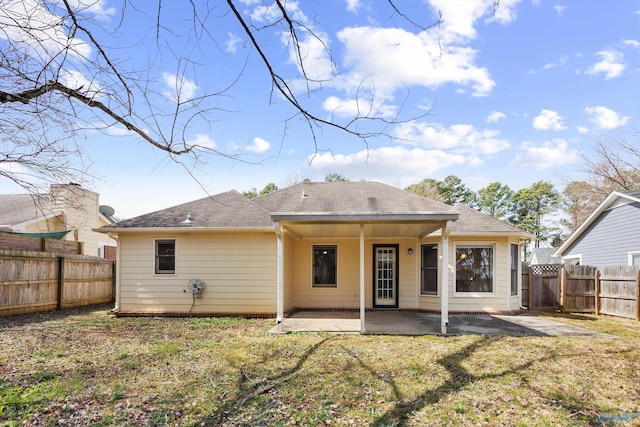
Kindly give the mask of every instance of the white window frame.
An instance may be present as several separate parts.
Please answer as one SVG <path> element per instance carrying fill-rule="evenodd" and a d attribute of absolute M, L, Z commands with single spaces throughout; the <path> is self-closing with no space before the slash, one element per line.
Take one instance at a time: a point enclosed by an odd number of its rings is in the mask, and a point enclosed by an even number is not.
<path fill-rule="evenodd" d="M 442 257 L 441 250 L 442 248 L 440 244 L 436 242 L 431 243 L 424 243 L 420 244 L 420 251 L 419 255 L 420 259 L 419 264 L 419 284 L 418 282 L 419 290 L 419 296 L 424 297 L 439 297 L 440 293 L 440 274 L 439 272 L 442 267 L 441 262 Z M 431 294 L 423 293 L 423 286 L 422 282 L 423 278 L 422 271 L 422 251 L 424 246 L 437 246 L 437 256 L 438 260 L 436 265 L 438 272 L 436 276 L 436 294 Z"/>
<path fill-rule="evenodd" d="M 516 297 L 520 295 L 522 274 L 521 269 L 521 254 L 522 250 L 519 244 L 511 242 L 510 241 L 508 245 L 509 255 L 509 297 Z M 516 292 L 517 293 L 513 294 L 512 285 L 512 279 L 511 275 L 513 262 L 512 251 L 513 246 L 517 247 L 516 248 Z"/>
<path fill-rule="evenodd" d="M 636 256 L 640 257 L 640 250 L 636 250 L 628 253 L 628 264 L 629 266 L 633 265 L 633 257 Z"/>
<path fill-rule="evenodd" d="M 166 277 L 171 276 L 176 276 L 178 269 L 178 250 L 177 239 L 172 237 L 168 237 L 164 238 L 154 238 L 153 243 L 153 272 L 154 276 Z M 157 268 L 157 260 L 158 256 L 157 251 L 157 246 L 159 241 L 174 241 L 174 268 L 173 272 L 159 272 Z"/>
<path fill-rule="evenodd" d="M 480 241 L 475 242 L 472 241 L 468 242 L 456 242 L 453 246 L 453 266 L 452 270 L 453 282 L 453 297 L 472 297 L 476 298 L 489 297 L 495 297 L 497 294 L 497 289 L 498 285 L 497 278 L 498 271 L 497 266 L 498 255 L 497 250 L 497 242 L 493 241 L 492 242 Z M 461 292 L 457 291 L 456 278 L 457 271 L 456 260 L 456 255 L 458 247 L 491 247 L 493 252 L 493 258 L 492 269 L 493 275 L 492 292 Z"/>
<path fill-rule="evenodd" d="M 310 271 L 311 279 L 311 288 L 316 289 L 334 289 L 338 288 L 339 278 L 339 245 L 336 243 L 313 243 L 311 246 L 311 267 Z M 321 284 L 317 285 L 315 284 L 314 265 L 314 255 L 316 247 L 335 247 L 336 256 L 335 265 L 335 284 Z"/>

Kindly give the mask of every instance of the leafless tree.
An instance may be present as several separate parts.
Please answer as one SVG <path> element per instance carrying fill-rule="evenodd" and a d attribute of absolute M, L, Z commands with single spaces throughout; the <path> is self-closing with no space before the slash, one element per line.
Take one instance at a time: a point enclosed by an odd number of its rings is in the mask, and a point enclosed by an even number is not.
<path fill-rule="evenodd" d="M 271 101 L 284 99 L 291 108 L 291 115 L 283 120 L 285 134 L 288 120 L 302 118 L 315 145 L 317 132 L 324 127 L 334 128 L 367 143 L 368 138 L 383 135 L 388 126 L 400 121 L 400 117 L 385 118 L 373 109 L 375 92 L 362 90 L 360 96 L 371 97 L 354 116 L 343 121 L 314 109 L 308 100 L 336 75 L 330 46 L 325 42 L 319 23 L 299 19 L 296 8 L 306 7 L 310 13 L 315 5 L 275 0 L 263 0 L 263 14 L 258 21 L 243 12 L 240 0 L 184 2 L 184 22 L 171 27 L 162 11 L 168 4 L 162 1 L 122 0 L 110 11 L 110 21 L 103 20 L 103 0 L 0 0 L 0 176 L 31 190 L 36 176 L 52 182 L 84 182 L 89 175 L 91 160 L 84 158 L 83 138 L 90 138 L 91 132 L 126 133 L 165 152 L 187 166 L 188 171 L 211 155 L 234 157 L 233 153 L 218 151 L 210 141 L 194 139 L 191 130 L 199 127 L 212 128 L 234 109 L 224 102 L 244 76 L 244 67 L 257 56 L 271 84 Z M 197 81 L 202 62 L 210 61 L 214 51 L 216 61 L 224 60 L 223 40 L 215 25 L 221 20 L 231 20 L 244 35 L 250 48 L 244 63 L 236 64 L 236 71 L 216 88 L 207 87 L 195 94 L 189 84 Z M 307 69 L 305 43 L 320 43 L 330 70 L 320 77 Z M 433 23 L 422 27 L 403 13 L 393 0 L 386 0 L 390 15 L 426 31 Z M 175 73 L 164 77 L 174 85 L 168 94 L 158 80 L 158 63 L 175 66 Z M 124 38 L 123 29 L 134 19 L 148 24 L 137 33 L 138 39 Z M 297 67 L 296 76 L 273 58 L 284 53 L 292 57 Z M 285 38 L 289 46 L 273 42 Z M 147 62 L 138 62 L 144 54 Z"/>

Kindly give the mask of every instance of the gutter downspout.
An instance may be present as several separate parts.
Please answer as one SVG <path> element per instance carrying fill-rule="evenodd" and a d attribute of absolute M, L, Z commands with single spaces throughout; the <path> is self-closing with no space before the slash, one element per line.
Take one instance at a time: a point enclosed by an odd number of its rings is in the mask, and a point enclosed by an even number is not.
<path fill-rule="evenodd" d="M 284 250 L 283 232 L 283 228 L 279 221 L 274 221 L 274 228 L 277 239 L 277 291 L 276 295 L 277 299 L 277 312 L 276 323 L 279 324 L 282 322 L 284 315 L 284 258 L 283 254 Z"/>
<path fill-rule="evenodd" d="M 115 307 L 109 311 L 116 313 L 119 311 L 120 293 L 120 262 L 121 258 L 120 251 L 121 245 L 119 240 L 117 234 L 111 233 L 107 233 L 108 237 L 114 240 L 118 243 L 116 247 L 116 273 L 115 271 L 116 276 L 115 281 L 116 279 L 115 294 Z"/>
<path fill-rule="evenodd" d="M 449 321 L 448 316 L 448 305 L 449 267 L 448 263 L 449 253 L 449 243 L 448 239 L 451 229 L 451 221 L 444 221 L 442 229 L 442 264 L 440 281 L 441 283 L 441 334 L 446 335 Z"/>

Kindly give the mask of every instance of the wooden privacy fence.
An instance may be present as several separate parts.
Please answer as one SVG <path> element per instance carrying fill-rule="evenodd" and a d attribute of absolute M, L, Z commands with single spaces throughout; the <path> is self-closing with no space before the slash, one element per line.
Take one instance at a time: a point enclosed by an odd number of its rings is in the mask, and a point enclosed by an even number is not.
<path fill-rule="evenodd" d="M 31 236 L 0 232 L 0 249 L 10 249 L 26 251 L 34 251 L 47 252 L 61 254 L 83 254 L 83 246 L 82 242 L 69 241 L 40 237 L 35 237 Z"/>
<path fill-rule="evenodd" d="M 640 268 L 636 266 L 581 266 L 552 264 L 529 266 L 527 291 L 528 299 L 525 305 L 533 310 L 558 309 L 568 312 L 573 312 L 603 314 L 640 320 Z"/>
<path fill-rule="evenodd" d="M 115 292 L 115 262 L 101 258 L 78 255 L 68 255 L 62 256 L 51 253 L 0 249 L 0 316 L 39 312 L 110 302 L 114 302 Z"/>

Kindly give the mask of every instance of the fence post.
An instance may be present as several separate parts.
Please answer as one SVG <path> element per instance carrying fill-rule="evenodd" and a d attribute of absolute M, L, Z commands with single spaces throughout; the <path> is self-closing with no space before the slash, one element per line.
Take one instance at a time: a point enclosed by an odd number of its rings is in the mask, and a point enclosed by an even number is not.
<path fill-rule="evenodd" d="M 61 310 L 63 308 L 64 292 L 64 272 L 65 258 L 59 255 L 58 260 L 58 278 L 57 301 L 57 310 Z"/>
<path fill-rule="evenodd" d="M 529 311 L 534 309 L 533 304 L 533 268 L 531 265 L 528 268 L 528 283 L 529 281 L 528 290 L 528 307 Z"/>
<path fill-rule="evenodd" d="M 566 297 L 566 269 L 563 263 L 560 266 L 560 308 L 561 312 L 564 312 Z"/>
<path fill-rule="evenodd" d="M 640 321 L 640 268 L 636 273 L 636 306 L 635 319 L 636 321 Z"/>
<path fill-rule="evenodd" d="M 594 290 L 595 294 L 594 296 L 595 298 L 595 314 L 598 315 L 600 314 L 600 270 L 597 270 L 595 276 Z"/>

